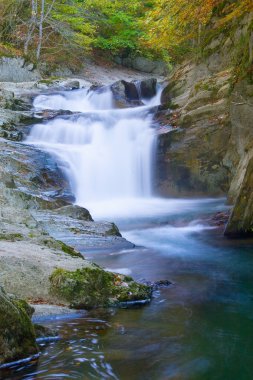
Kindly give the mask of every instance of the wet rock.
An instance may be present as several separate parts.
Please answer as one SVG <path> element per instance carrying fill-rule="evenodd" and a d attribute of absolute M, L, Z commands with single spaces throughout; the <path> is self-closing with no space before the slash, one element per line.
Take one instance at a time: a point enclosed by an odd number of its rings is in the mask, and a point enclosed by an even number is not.
<path fill-rule="evenodd" d="M 129 107 L 133 106 L 140 105 L 142 104 L 139 98 L 139 96 L 138 91 L 134 82 L 127 82 L 123 80 L 121 80 L 111 85 L 111 90 L 117 107 L 121 108 L 122 107 Z"/>
<path fill-rule="evenodd" d="M 151 79 L 147 79 L 140 82 L 140 86 L 141 96 L 144 98 L 151 98 L 155 96 L 156 95 L 156 91 L 157 81 L 155 78 L 149 78 Z"/>
<path fill-rule="evenodd" d="M 68 116 L 73 114 L 71 111 L 67 110 L 41 110 L 43 111 L 38 111 L 34 113 L 34 117 L 36 118 L 40 118 L 44 120 L 49 120 L 59 116 Z"/>
<path fill-rule="evenodd" d="M 249 160 L 241 188 L 240 190 L 230 217 L 227 225 L 225 231 L 225 236 L 230 237 L 253 237 L 253 157 Z"/>
<path fill-rule="evenodd" d="M 92 216 L 91 218 L 90 212 L 86 209 L 82 207 L 75 205 L 68 205 L 61 208 L 55 210 L 56 213 L 61 215 L 65 215 L 75 219 L 87 221 L 93 221 Z"/>
<path fill-rule="evenodd" d="M 107 272 L 96 266 L 92 268 L 87 268 L 79 269 L 74 272 L 67 271 L 59 268 L 55 270 L 50 277 L 51 287 L 51 292 L 61 299 L 65 302 L 68 302 L 71 307 L 79 309 L 90 309 L 100 307 L 117 306 L 122 302 L 146 300 L 151 298 L 152 291 L 151 287 L 134 282 L 131 277 L 115 274 L 116 273 Z"/>
<path fill-rule="evenodd" d="M 80 82 L 76 80 L 72 81 L 70 81 L 64 82 L 64 85 L 65 89 L 70 90 L 75 90 L 80 88 Z"/>
<path fill-rule="evenodd" d="M 125 93 L 127 100 L 134 101 L 135 101 L 139 100 L 139 96 L 135 83 L 131 82 L 127 82 L 123 80 L 122 82 L 125 88 Z"/>
<path fill-rule="evenodd" d="M 152 288 L 153 291 L 158 290 L 161 288 L 164 288 L 169 286 L 172 285 L 172 282 L 168 280 L 161 280 L 153 282 L 144 280 L 143 280 L 140 282 Z"/>
<path fill-rule="evenodd" d="M 116 56 L 115 58 L 115 62 L 121 65 L 132 68 L 139 71 L 147 73 L 150 73 L 163 76 L 164 75 L 166 75 L 168 71 L 167 66 L 163 61 L 156 61 L 148 59 L 149 58 L 138 56 L 140 57 L 130 57 L 132 56 L 124 57 Z"/>
<path fill-rule="evenodd" d="M 29 306 L 25 301 L 17 300 L 12 300 L 4 291 L 0 286 L 0 365 L 12 361 L 28 357 L 37 353 L 38 349 L 35 339 L 35 332 L 29 316 L 27 313 Z"/>
<path fill-rule="evenodd" d="M 224 227 L 227 223 L 229 219 L 230 213 L 230 211 L 226 211 L 228 212 L 218 212 L 214 215 L 212 217 L 209 221 L 209 224 L 213 226 L 222 227 Z"/>
<path fill-rule="evenodd" d="M 57 331 L 45 326 L 35 323 L 34 326 L 34 328 L 37 342 L 38 340 L 40 341 L 45 340 L 50 337 L 56 337 L 58 336 L 58 332 Z"/>
<path fill-rule="evenodd" d="M 168 85 L 166 86 L 165 86 L 162 92 L 161 97 L 161 104 L 165 104 L 169 107 L 171 104 L 171 98 L 172 100 L 171 93 L 171 87 L 172 86 Z"/>

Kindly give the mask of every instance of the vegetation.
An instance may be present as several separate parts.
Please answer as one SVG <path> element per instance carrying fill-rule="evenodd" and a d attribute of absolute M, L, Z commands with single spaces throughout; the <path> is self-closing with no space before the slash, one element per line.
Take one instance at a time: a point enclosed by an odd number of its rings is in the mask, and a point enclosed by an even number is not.
<path fill-rule="evenodd" d="M 213 31 L 222 28 L 253 10 L 253 0 L 195 0 L 191 1 L 185 0 L 130 0 L 75 0 L 0 0 L 0 53 L 5 54 L 23 54 L 34 60 L 39 60 L 41 56 L 48 61 L 65 61 L 68 56 L 73 60 L 77 57 L 82 57 L 93 51 L 109 52 L 113 55 L 127 56 L 131 54 L 139 54 L 156 58 L 161 57 L 168 60 L 178 60 L 186 54 L 194 54 L 200 50 L 208 39 L 208 34 L 212 35 Z M 216 21 L 209 26 L 212 15 L 217 15 Z"/>

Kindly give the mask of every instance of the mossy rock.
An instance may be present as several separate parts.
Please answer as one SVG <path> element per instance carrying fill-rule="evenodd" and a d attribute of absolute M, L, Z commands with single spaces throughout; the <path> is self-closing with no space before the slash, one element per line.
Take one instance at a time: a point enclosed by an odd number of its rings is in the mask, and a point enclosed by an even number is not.
<path fill-rule="evenodd" d="M 35 331 L 28 313 L 31 312 L 29 305 L 25 301 L 17 300 L 13 300 L 6 294 L 2 288 L 0 288 L 0 365 L 9 362 L 25 358 L 38 353 L 38 348 L 36 344 Z"/>
<path fill-rule="evenodd" d="M 22 234 L 18 233 L 0 233 L 0 240 L 10 241 L 15 242 L 13 241 L 23 240 L 24 238 Z"/>
<path fill-rule="evenodd" d="M 118 228 L 115 223 L 111 223 L 111 228 L 109 229 L 105 232 L 105 236 L 115 236 L 122 237 L 122 236 Z"/>
<path fill-rule="evenodd" d="M 90 309 L 99 307 L 116 306 L 123 302 L 143 300 L 150 299 L 152 291 L 151 287 L 134 282 L 131 277 L 104 271 L 104 270 L 98 267 L 86 268 L 79 269 L 73 272 L 59 268 L 54 271 L 50 277 L 51 289 L 51 293 L 62 301 L 70 305 L 70 307 L 81 309 Z"/>

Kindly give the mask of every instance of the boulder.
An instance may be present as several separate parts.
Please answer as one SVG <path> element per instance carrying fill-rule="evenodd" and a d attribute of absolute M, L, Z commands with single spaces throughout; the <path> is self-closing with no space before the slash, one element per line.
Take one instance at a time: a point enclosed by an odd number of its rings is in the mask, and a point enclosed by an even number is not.
<path fill-rule="evenodd" d="M 122 81 L 125 88 L 125 93 L 127 100 L 134 101 L 139 100 L 139 95 L 138 91 L 134 82 L 127 82 L 123 80 L 124 81 Z"/>
<path fill-rule="evenodd" d="M 55 210 L 56 213 L 59 214 L 68 216 L 75 219 L 87 221 L 93 221 L 92 216 L 91 218 L 90 212 L 86 209 L 77 205 L 69 205 L 65 206 Z"/>
<path fill-rule="evenodd" d="M 129 56 L 124 58 L 116 57 L 114 62 L 122 64 L 123 66 L 130 67 L 136 70 L 143 72 L 150 73 L 158 75 L 166 75 L 168 70 L 166 64 L 162 61 L 156 61 L 148 59 L 149 58 L 138 56 L 140 57 L 131 57 Z"/>
<path fill-rule="evenodd" d="M 32 311 L 28 304 L 24 301 L 20 300 L 12 300 L 4 291 L 0 286 L 0 365 L 4 364 L 4 363 L 25 358 L 38 353 L 38 348 L 36 344 L 36 340 L 34 328 L 30 319 Z"/>
<path fill-rule="evenodd" d="M 52 294 L 57 296 L 57 298 L 65 303 L 67 302 L 69 306 L 78 309 L 89 309 L 101 307 L 116 306 L 120 306 L 121 303 L 150 300 L 152 292 L 152 287 L 145 285 L 136 283 L 131 277 L 109 272 L 107 272 L 95 265 L 94 267 L 78 269 L 75 271 L 68 271 L 60 268 L 56 269 L 50 277 L 51 287 Z"/>
<path fill-rule="evenodd" d="M 157 81 L 155 78 L 149 78 L 151 79 L 147 79 L 140 82 L 140 85 L 141 97 L 146 98 L 151 98 L 155 96 L 156 95 L 156 91 Z"/>
<path fill-rule="evenodd" d="M 64 88 L 68 90 L 72 90 L 79 89 L 80 87 L 80 82 L 77 80 L 69 80 L 71 81 L 67 81 L 63 83 Z"/>
<path fill-rule="evenodd" d="M 114 100 L 117 107 L 121 108 L 133 106 L 140 105 L 142 104 L 139 98 L 139 93 L 137 89 L 136 84 L 133 82 L 127 82 L 123 80 L 115 82 L 111 86 L 111 92 L 112 90 Z"/>

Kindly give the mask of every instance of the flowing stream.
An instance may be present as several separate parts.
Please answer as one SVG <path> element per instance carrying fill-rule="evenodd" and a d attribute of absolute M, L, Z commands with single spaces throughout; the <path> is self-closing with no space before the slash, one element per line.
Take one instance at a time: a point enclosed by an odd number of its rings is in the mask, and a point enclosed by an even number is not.
<path fill-rule="evenodd" d="M 148 101 L 141 107 L 126 109 L 114 109 L 110 91 L 106 89 L 100 93 L 81 90 L 51 95 L 41 95 L 35 99 L 34 106 L 38 109 L 64 109 L 81 113 L 56 119 L 33 127 L 28 142 L 40 146 L 55 155 L 68 176 L 78 204 L 90 209 L 95 219 L 105 219 L 117 222 L 124 237 L 136 244 L 136 248 L 106 253 L 89 253 L 88 257 L 106 268 L 130 274 L 137 280 L 145 279 L 151 281 L 167 279 L 173 282 L 171 286 L 157 290 L 151 303 L 147 306 L 128 309 L 95 310 L 78 317 L 74 315 L 67 318 L 46 318 L 40 322 L 59 330 L 61 340 L 41 344 L 42 354 L 38 362 L 15 368 L 5 374 L 7 379 L 66 379 L 179 380 L 249 380 L 253 378 L 253 310 L 252 305 L 253 289 L 252 274 L 253 270 L 252 241 L 231 241 L 224 239 L 220 229 L 210 227 L 205 221 L 216 212 L 226 209 L 224 199 L 163 199 L 152 196 L 153 158 L 155 154 L 156 137 L 152 124 L 151 108 L 156 103 L 159 96 Z"/>

